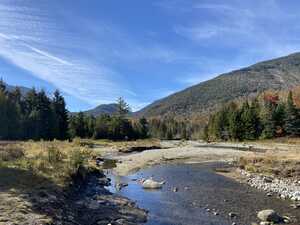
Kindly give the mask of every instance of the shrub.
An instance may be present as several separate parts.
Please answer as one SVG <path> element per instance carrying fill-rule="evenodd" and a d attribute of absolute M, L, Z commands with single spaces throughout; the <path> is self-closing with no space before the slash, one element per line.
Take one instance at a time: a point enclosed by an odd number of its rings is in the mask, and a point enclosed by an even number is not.
<path fill-rule="evenodd" d="M 23 157 L 24 157 L 24 152 L 22 148 L 16 146 L 12 146 L 9 145 L 2 147 L 0 149 L 0 160 L 3 161 L 14 161 Z"/>
<path fill-rule="evenodd" d="M 55 146 L 51 146 L 47 148 L 47 154 L 48 162 L 53 165 L 54 164 L 56 164 L 62 162 L 64 158 L 64 154 L 56 147 Z"/>

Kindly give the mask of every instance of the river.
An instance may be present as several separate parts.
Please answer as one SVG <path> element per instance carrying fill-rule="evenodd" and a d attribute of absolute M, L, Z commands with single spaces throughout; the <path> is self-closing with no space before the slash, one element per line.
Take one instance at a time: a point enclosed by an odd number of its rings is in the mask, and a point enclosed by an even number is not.
<path fill-rule="evenodd" d="M 277 211 L 282 215 L 286 215 L 300 222 L 300 214 L 298 210 L 293 210 L 290 206 L 291 202 L 273 197 L 268 197 L 262 192 L 248 186 L 248 185 L 239 183 L 231 179 L 215 173 L 213 169 L 227 166 L 222 163 L 191 164 L 179 163 L 174 164 L 160 165 L 145 169 L 131 175 L 122 177 L 114 176 L 109 170 L 107 174 L 112 180 L 112 184 L 109 188 L 110 191 L 129 198 L 137 202 L 138 206 L 149 211 L 149 215 L 147 225 L 212 225 L 251 224 L 251 222 L 258 222 L 256 216 L 258 211 L 270 208 Z M 155 180 L 164 180 L 167 182 L 161 190 L 144 190 L 136 180 L 149 177 L 153 176 Z M 118 191 L 113 185 L 117 182 L 128 183 L 128 186 Z M 179 191 L 174 191 L 175 187 Z M 295 222 L 289 224 L 299 224 Z"/>

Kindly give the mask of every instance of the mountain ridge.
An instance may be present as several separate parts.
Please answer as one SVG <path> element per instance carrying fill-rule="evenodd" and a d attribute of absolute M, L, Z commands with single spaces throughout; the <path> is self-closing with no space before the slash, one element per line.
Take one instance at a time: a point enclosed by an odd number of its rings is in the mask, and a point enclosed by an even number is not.
<path fill-rule="evenodd" d="M 286 56 L 256 63 L 250 66 L 221 74 L 214 78 L 192 86 L 161 99 L 154 102 L 136 113 L 137 117 L 146 116 L 144 117 L 163 116 L 168 114 L 184 116 L 190 116 L 196 113 L 206 113 L 215 108 L 216 106 L 238 98 L 243 98 L 251 96 L 270 89 L 279 90 L 283 90 L 288 89 L 300 84 L 300 53 L 298 52 Z"/>

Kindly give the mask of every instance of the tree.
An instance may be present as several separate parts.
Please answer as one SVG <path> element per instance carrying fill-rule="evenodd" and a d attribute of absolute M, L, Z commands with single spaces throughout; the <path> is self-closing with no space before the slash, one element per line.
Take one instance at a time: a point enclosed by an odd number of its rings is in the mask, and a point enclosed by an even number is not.
<path fill-rule="evenodd" d="M 227 112 L 228 122 L 228 127 L 229 135 L 231 140 L 242 140 L 242 125 L 240 115 L 240 111 L 235 103 L 231 103 L 228 108 L 228 114 Z"/>
<path fill-rule="evenodd" d="M 121 97 L 117 99 L 117 116 L 120 116 L 118 117 L 123 118 L 129 113 L 130 109 L 129 105 L 128 105 L 122 97 Z"/>
<path fill-rule="evenodd" d="M 299 109 L 297 109 L 294 103 L 293 98 L 292 92 L 290 91 L 288 95 L 286 106 L 285 124 L 284 125 L 285 130 L 288 135 L 296 136 L 300 135 L 300 120 Z"/>
<path fill-rule="evenodd" d="M 258 132 L 259 122 L 259 118 L 257 114 L 256 108 L 252 105 L 250 106 L 248 102 L 249 101 L 245 101 L 242 107 L 241 112 L 241 121 L 243 129 L 242 128 L 243 132 L 242 138 L 248 140 L 254 140 L 258 137 L 259 133 Z"/>
<path fill-rule="evenodd" d="M 261 135 L 262 140 L 263 139 L 267 139 L 272 138 L 275 136 L 276 128 L 276 123 L 274 119 L 275 110 L 277 106 L 277 102 L 265 100 L 264 105 L 264 107 L 261 114 L 262 125 L 263 127 Z"/>
<path fill-rule="evenodd" d="M 4 93 L 6 95 L 7 94 L 6 85 L 1 77 L 0 82 L 0 91 Z"/>
<path fill-rule="evenodd" d="M 55 138 L 60 139 L 58 140 L 63 140 L 68 138 L 68 120 L 69 120 L 68 116 L 68 112 L 66 108 L 66 104 L 64 98 L 57 89 L 54 93 L 54 97 L 52 102 L 53 110 L 55 115 L 56 125 L 57 126 L 55 134 Z"/>

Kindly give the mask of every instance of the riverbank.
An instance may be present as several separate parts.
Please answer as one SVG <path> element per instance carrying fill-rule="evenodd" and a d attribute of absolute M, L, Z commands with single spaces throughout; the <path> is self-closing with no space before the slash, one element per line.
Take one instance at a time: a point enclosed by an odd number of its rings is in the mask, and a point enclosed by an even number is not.
<path fill-rule="evenodd" d="M 291 202 L 282 199 L 278 199 L 275 195 L 269 197 L 263 192 L 244 183 L 238 182 L 225 176 L 218 174 L 219 168 L 223 168 L 224 171 L 233 167 L 223 162 L 207 163 L 195 163 L 191 164 L 182 162 L 173 162 L 168 164 L 156 165 L 142 169 L 135 173 L 121 177 L 112 175 L 112 184 L 123 183 L 129 185 L 112 191 L 136 201 L 139 206 L 149 211 L 147 225 L 193 225 L 197 224 L 206 225 L 232 225 L 233 223 L 247 225 L 259 224 L 261 221 L 257 216 L 258 212 L 269 208 L 275 210 L 278 214 L 284 218 L 289 218 L 289 224 L 298 225 L 300 220 L 300 209 L 295 209 L 290 206 Z M 156 190 L 147 190 L 143 189 L 138 181 L 146 177 L 151 177 L 157 181 L 164 180 L 165 184 L 162 189 Z M 115 184 L 110 188 L 114 189 Z"/>
<path fill-rule="evenodd" d="M 143 210 L 138 208 L 133 202 L 126 198 L 115 195 L 106 190 L 105 186 L 109 185 L 109 180 L 105 177 L 100 168 L 97 167 L 95 159 L 97 156 L 88 145 L 81 142 L 76 143 L 62 142 L 57 141 L 53 142 L 16 142 L 4 143 L 0 145 L 0 199 L 1 203 L 0 212 L 0 225 L 14 224 L 31 225 L 37 224 L 40 225 L 90 225 L 95 224 L 106 225 L 110 223 L 115 224 L 126 224 L 131 225 L 145 223 L 148 214 Z"/>
<path fill-rule="evenodd" d="M 242 144 L 222 145 L 216 143 L 214 144 L 208 144 L 203 142 L 189 141 L 162 141 L 160 149 L 156 149 L 146 150 L 141 152 L 128 154 L 113 154 L 115 150 L 110 151 L 106 149 L 106 153 L 113 159 L 117 160 L 117 165 L 114 169 L 115 173 L 119 175 L 127 175 L 131 173 L 139 170 L 143 168 L 166 163 L 173 161 L 184 161 L 189 163 L 212 162 L 218 161 L 227 162 L 234 162 L 238 160 L 242 157 L 248 156 L 252 156 L 254 154 L 261 154 L 256 152 L 248 146 L 243 146 Z"/>
<path fill-rule="evenodd" d="M 172 162 L 197 163 L 214 162 L 225 162 L 231 164 L 235 173 L 221 173 L 222 175 L 229 176 L 237 181 L 246 183 L 260 190 L 264 191 L 266 195 L 273 195 L 285 199 L 290 199 L 296 201 L 300 201 L 300 153 L 297 146 L 299 141 L 294 139 L 285 142 L 281 141 L 270 141 L 239 143 L 209 143 L 190 141 L 183 142 L 177 141 L 165 141 L 161 142 L 161 149 L 153 149 L 131 154 L 122 154 L 112 158 L 119 160 L 114 171 L 118 176 L 124 176 L 152 166 L 166 164 Z"/>

